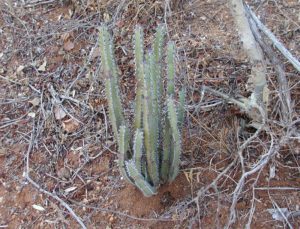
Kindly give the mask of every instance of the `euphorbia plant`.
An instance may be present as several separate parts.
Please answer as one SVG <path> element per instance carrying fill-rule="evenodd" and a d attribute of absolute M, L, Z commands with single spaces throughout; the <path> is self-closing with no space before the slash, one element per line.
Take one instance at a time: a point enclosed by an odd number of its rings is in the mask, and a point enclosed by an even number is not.
<path fill-rule="evenodd" d="M 119 78 L 114 56 L 112 40 L 106 26 L 100 26 L 100 46 L 102 66 L 102 71 L 105 81 L 105 87 L 109 108 L 109 117 L 118 146 L 119 155 L 118 162 L 122 176 L 142 191 L 146 197 L 156 194 L 158 186 L 164 183 L 173 181 L 176 177 L 179 171 L 181 148 L 181 128 L 184 117 L 184 100 L 185 94 L 182 89 L 179 93 L 179 104 L 175 100 L 175 46 L 173 42 L 168 42 L 166 50 L 166 58 L 163 57 L 163 46 L 165 42 L 165 27 L 158 26 L 152 49 L 149 53 L 144 53 L 142 27 L 136 26 L 134 37 L 134 51 L 137 83 L 135 107 L 133 124 L 129 126 L 128 122 L 124 117 L 124 111 L 122 107 L 118 82 Z M 168 82 L 164 85 L 164 76 L 165 74 Z M 164 59 L 166 63 L 166 69 L 163 69 Z"/>

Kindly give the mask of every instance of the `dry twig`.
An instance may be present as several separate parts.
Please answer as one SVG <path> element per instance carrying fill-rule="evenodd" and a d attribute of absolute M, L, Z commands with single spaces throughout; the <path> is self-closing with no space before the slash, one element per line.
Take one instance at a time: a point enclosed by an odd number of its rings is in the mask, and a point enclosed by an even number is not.
<path fill-rule="evenodd" d="M 248 5 L 245 5 L 245 7 L 248 11 L 251 17 L 254 21 L 257 26 L 272 42 L 275 46 L 288 60 L 295 68 L 299 73 L 300 71 L 300 62 L 291 54 L 289 50 L 287 50 L 284 46 L 274 35 L 256 16 L 252 11 Z"/>
<path fill-rule="evenodd" d="M 30 154 L 34 145 L 34 142 L 36 138 L 35 133 L 35 125 L 33 125 L 33 129 L 31 135 L 30 143 L 27 151 L 25 160 L 26 162 L 24 175 L 27 181 L 32 184 L 35 188 L 46 195 L 51 197 L 56 200 L 64 207 L 68 210 L 71 215 L 79 224 L 83 229 L 85 229 L 87 228 L 82 221 L 76 214 L 73 210 L 66 202 L 61 199 L 56 195 L 42 188 L 31 178 L 29 173 L 30 169 L 30 164 L 29 160 Z"/>
<path fill-rule="evenodd" d="M 245 5 L 245 7 L 248 11 L 251 17 L 254 21 L 259 29 L 270 39 L 275 46 L 289 61 L 295 68 L 299 73 L 300 71 L 300 63 L 284 46 L 273 34 L 256 16 L 252 11 L 248 5 Z"/>
<path fill-rule="evenodd" d="M 257 120 L 256 114 L 252 114 L 251 109 L 254 106 L 259 106 L 263 108 L 265 107 L 265 103 L 267 103 L 268 92 L 266 80 L 266 66 L 262 50 L 257 43 L 250 28 L 250 26 L 245 13 L 243 2 L 242 0 L 231 0 L 230 5 L 233 17 L 244 49 L 249 59 L 252 66 L 251 70 L 251 74 L 248 80 L 252 93 L 248 103 L 245 100 L 243 104 L 247 106 L 249 111 L 247 112 L 253 120 Z"/>
<path fill-rule="evenodd" d="M 279 97 L 282 105 L 281 108 L 281 112 L 283 120 L 287 125 L 290 121 L 291 123 L 292 116 L 291 118 L 292 112 L 291 97 L 285 72 L 282 65 L 279 60 L 276 56 L 275 52 L 273 52 L 272 48 L 265 42 L 259 33 L 256 25 L 251 17 L 249 21 L 250 23 L 251 28 L 256 39 L 262 48 L 273 65 L 277 73 L 277 78 L 279 85 L 278 84 L 279 90 Z M 245 7 L 246 10 L 249 14 L 249 8 Z"/>

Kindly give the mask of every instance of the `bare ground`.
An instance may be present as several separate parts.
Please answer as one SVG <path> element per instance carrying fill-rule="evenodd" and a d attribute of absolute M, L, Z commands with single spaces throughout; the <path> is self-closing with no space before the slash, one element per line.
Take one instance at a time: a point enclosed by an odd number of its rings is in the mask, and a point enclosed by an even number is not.
<path fill-rule="evenodd" d="M 242 174 L 237 152 L 243 142 L 255 133 L 255 129 L 247 126 L 250 121 L 245 114 L 236 107 L 207 92 L 201 99 L 201 86 L 206 85 L 234 97 L 240 94 L 248 97 L 247 80 L 251 68 L 242 49 L 226 1 L 171 1 L 169 5 L 163 1 L 31 1 L 7 1 L 0 2 L 0 83 L 0 226 L 10 228 L 79 228 L 76 216 L 89 228 L 222 228 L 227 225 L 234 191 Z M 180 176 L 172 183 L 161 187 L 158 195 L 147 199 L 135 188 L 122 180 L 116 164 L 117 152 L 107 115 L 107 104 L 100 72 L 100 58 L 97 46 L 98 32 L 97 27 L 104 22 L 108 24 L 114 36 L 117 60 L 120 70 L 123 99 L 127 114 L 131 117 L 135 83 L 132 44 L 133 30 L 136 24 L 143 25 L 148 48 L 157 24 L 164 23 L 168 28 L 168 37 L 176 42 L 178 67 L 178 84 L 187 88 L 186 118 L 183 135 L 183 151 Z M 255 167 L 266 154 L 273 153 L 267 164 L 247 178 L 235 207 L 237 221 L 229 228 L 244 228 L 247 223 L 253 228 L 300 228 L 300 217 L 295 214 L 285 219 L 275 220 L 267 209 L 285 208 L 292 213 L 299 213 L 300 195 L 299 91 L 299 73 L 274 49 L 286 73 L 293 107 L 290 123 L 283 123 L 276 74 L 272 64 L 268 62 L 268 84 L 270 91 L 270 99 L 268 109 L 268 130 L 260 132 L 247 146 L 243 152 L 244 161 L 248 171 Z M 283 1 L 252 1 L 248 2 L 262 21 L 299 60 L 300 53 L 300 5 L 298 0 Z M 72 216 L 66 205 L 75 212 Z"/>

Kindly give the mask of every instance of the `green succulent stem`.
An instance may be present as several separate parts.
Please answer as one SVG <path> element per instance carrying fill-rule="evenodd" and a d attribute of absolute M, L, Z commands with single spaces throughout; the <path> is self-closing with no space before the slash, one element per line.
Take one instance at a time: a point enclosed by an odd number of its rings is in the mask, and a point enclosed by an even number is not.
<path fill-rule="evenodd" d="M 164 40 L 166 32 L 166 30 L 165 26 L 161 25 L 159 25 L 157 29 L 154 41 L 153 48 L 154 55 L 156 68 L 155 72 L 155 76 L 160 77 L 158 81 L 158 89 L 159 87 L 158 93 L 160 97 L 163 95 L 163 83 L 161 75 L 162 73 L 162 66 L 163 48 Z"/>
<path fill-rule="evenodd" d="M 130 161 L 126 161 L 126 167 L 128 172 L 130 176 L 134 181 L 135 184 L 139 190 L 143 193 L 145 197 L 149 197 L 156 194 L 157 192 L 155 187 L 145 180 L 141 173 L 139 173 L 133 160 L 128 160 Z"/>
<path fill-rule="evenodd" d="M 178 122 L 175 104 L 174 105 L 174 100 L 170 97 L 167 102 L 168 112 L 168 118 L 170 123 L 172 134 L 172 144 L 174 148 L 173 152 L 171 155 L 170 162 L 170 166 L 169 181 L 173 181 L 175 179 L 179 172 L 180 157 L 181 151 L 181 143 L 180 134 L 178 126 Z"/>
<path fill-rule="evenodd" d="M 168 42 L 167 49 L 167 93 L 170 97 L 171 94 L 171 96 L 175 94 L 175 87 L 174 83 L 175 75 L 175 47 L 174 42 Z"/>
<path fill-rule="evenodd" d="M 185 103 L 186 89 L 184 88 L 182 88 L 179 93 L 179 98 L 178 115 L 178 125 L 180 130 L 182 129 L 184 122 L 185 106 L 184 108 Z"/>
<path fill-rule="evenodd" d="M 160 174 L 162 183 L 163 183 L 167 182 L 169 178 L 170 164 L 170 159 L 172 151 L 172 141 L 171 128 L 170 123 L 168 118 L 165 119 L 165 124 L 163 132 L 163 151 L 161 157 L 161 172 Z"/>
<path fill-rule="evenodd" d="M 181 136 L 180 132 L 182 128 L 184 116 L 185 91 L 181 90 L 178 95 L 179 99 L 179 105 L 175 105 L 176 90 L 175 89 L 176 66 L 175 59 L 175 43 L 169 42 L 166 49 L 164 49 L 165 36 L 166 30 L 164 26 L 160 25 L 157 30 L 151 52 L 144 53 L 143 30 L 140 26 L 136 27 L 134 35 L 134 54 L 136 77 L 136 93 L 134 117 L 133 123 L 131 127 L 127 126 L 124 116 L 124 111 L 122 107 L 118 84 L 119 78 L 113 51 L 113 45 L 110 34 L 105 26 L 100 26 L 100 37 L 99 42 L 102 68 L 105 84 L 105 90 L 108 103 L 109 113 L 109 117 L 116 140 L 117 139 L 119 155 L 118 156 L 118 166 L 123 177 L 129 182 L 134 185 L 147 197 L 157 194 L 157 189 L 161 184 L 172 181 L 175 179 L 179 171 L 181 148 Z M 166 74 L 166 86 L 163 82 Z M 163 68 L 163 63 L 166 63 L 166 68 Z M 163 54 L 166 51 L 165 59 Z"/>
<path fill-rule="evenodd" d="M 142 174 L 144 172 L 143 169 L 143 160 L 142 162 L 143 156 L 143 147 L 144 149 L 143 142 L 143 132 L 139 129 L 137 129 L 135 135 L 133 145 L 133 149 L 134 153 L 133 155 L 135 164 L 138 171 L 138 172 Z"/>
<path fill-rule="evenodd" d="M 143 123 L 145 140 L 145 144 L 147 164 L 148 173 L 151 182 L 155 185 L 159 184 L 159 168 L 158 161 L 157 146 L 156 148 L 157 143 L 156 130 L 155 126 L 157 125 L 155 122 L 155 113 L 153 116 L 153 96 L 151 84 L 152 79 L 151 70 L 151 53 L 147 57 L 145 68 L 144 88 L 143 103 L 144 107 L 143 112 Z"/>
<path fill-rule="evenodd" d="M 137 81 L 136 98 L 135 110 L 134 129 L 138 129 L 142 127 L 142 100 L 144 84 L 143 85 L 144 77 L 144 67 L 143 60 L 144 62 L 143 41 L 143 32 L 141 27 L 137 26 L 135 30 L 134 39 L 134 48 L 135 64 Z"/>
<path fill-rule="evenodd" d="M 118 162 L 119 168 L 123 177 L 129 182 L 134 184 L 132 180 L 129 176 L 128 172 L 125 167 L 125 163 L 127 159 L 128 161 L 129 155 L 128 157 L 129 143 L 130 139 L 129 132 L 128 128 L 125 126 L 121 126 L 120 128 L 118 140 L 118 145 L 119 153 Z"/>
<path fill-rule="evenodd" d="M 114 135 L 117 140 L 119 127 L 124 124 L 124 117 L 122 112 L 122 108 L 121 101 L 119 94 L 118 79 L 117 67 L 114 60 L 113 50 L 113 46 L 111 40 L 110 34 L 105 26 L 100 26 L 100 37 L 99 41 L 100 51 L 102 63 L 102 68 L 105 81 L 105 86 L 106 96 L 108 100 L 109 110 L 109 115 L 113 129 Z"/>

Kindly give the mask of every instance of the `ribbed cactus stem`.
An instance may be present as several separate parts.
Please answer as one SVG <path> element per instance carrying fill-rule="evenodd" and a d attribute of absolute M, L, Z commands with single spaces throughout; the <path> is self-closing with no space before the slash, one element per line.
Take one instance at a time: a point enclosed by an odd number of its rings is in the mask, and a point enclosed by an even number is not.
<path fill-rule="evenodd" d="M 179 130 L 181 130 L 183 126 L 184 120 L 185 108 L 184 108 L 186 92 L 185 88 L 182 88 L 179 93 L 179 98 L 178 115 L 178 122 Z"/>
<path fill-rule="evenodd" d="M 155 60 L 156 68 L 156 75 L 160 77 L 160 81 L 162 83 L 158 86 L 160 86 L 160 92 L 162 95 L 163 90 L 162 79 L 160 76 L 161 76 L 162 70 L 162 65 L 163 49 L 164 39 L 166 31 L 165 26 L 161 25 L 159 25 L 157 29 L 154 41 L 153 50 Z"/>
<path fill-rule="evenodd" d="M 174 78 L 175 80 L 175 47 L 174 42 L 168 42 L 167 49 L 167 93 L 169 96 L 173 96 L 175 93 Z"/>
<path fill-rule="evenodd" d="M 163 151 L 161 157 L 161 165 L 160 174 L 162 182 L 163 183 L 164 183 L 169 180 L 170 162 L 170 155 L 172 151 L 172 141 L 171 128 L 170 123 L 167 117 L 165 119 L 165 124 L 163 132 Z"/>
<path fill-rule="evenodd" d="M 161 167 L 161 178 L 163 182 L 165 182 L 169 179 L 170 167 L 171 166 L 170 162 L 173 157 L 173 152 L 174 148 L 172 138 L 172 129 L 170 123 L 169 117 L 168 114 L 166 118 L 165 116 L 165 124 L 163 134 L 163 153 L 161 157 L 162 164 Z M 174 96 L 175 92 L 174 80 L 175 76 L 175 50 L 174 43 L 172 42 L 168 42 L 167 49 L 167 54 L 166 58 L 167 66 L 166 73 L 167 71 L 167 96 L 170 97 Z"/>
<path fill-rule="evenodd" d="M 111 79 L 112 82 L 114 87 L 116 87 L 116 93 L 120 92 L 119 91 L 118 86 L 118 73 L 117 66 L 115 62 L 114 54 L 113 49 L 113 45 L 111 37 L 108 31 L 106 26 L 101 26 L 100 29 L 100 40 L 99 38 L 100 46 L 100 52 L 102 59 L 103 64 L 102 65 L 104 72 L 109 74 L 112 78 Z"/>
<path fill-rule="evenodd" d="M 170 166 L 169 181 L 173 181 L 176 177 L 179 171 L 180 158 L 181 150 L 181 144 L 180 135 L 178 127 L 178 122 L 175 105 L 173 99 L 169 98 L 167 102 L 168 112 L 168 118 L 170 123 L 172 134 L 172 140 L 173 140 L 172 144 L 174 148 L 170 158 Z"/>
<path fill-rule="evenodd" d="M 140 26 L 136 26 L 134 37 L 134 53 L 137 85 L 136 90 L 135 113 L 133 128 L 134 136 L 132 137 L 130 133 L 130 128 L 125 124 L 118 85 L 118 73 L 116 64 L 114 59 L 113 46 L 109 32 L 105 26 L 100 26 L 100 36 L 99 43 L 105 87 L 109 110 L 109 116 L 115 137 L 117 139 L 119 152 L 118 163 L 122 176 L 127 180 L 134 185 L 147 197 L 154 195 L 159 185 L 168 181 L 173 181 L 177 175 L 179 171 L 181 148 L 180 130 L 182 129 L 184 114 L 185 90 L 179 91 L 179 105 L 175 106 L 175 77 L 176 73 L 175 62 L 175 43 L 169 42 L 166 49 L 166 57 L 163 61 L 163 56 L 165 31 L 165 27 L 161 25 L 157 28 L 152 51 L 144 55 L 143 46 L 143 32 Z M 165 61 L 167 65 L 166 70 L 167 79 L 166 92 L 164 89 L 162 65 Z M 162 105 L 166 105 L 167 109 L 163 112 Z M 166 103 L 162 102 L 164 97 L 168 97 Z"/>
<path fill-rule="evenodd" d="M 139 173 L 133 160 L 130 160 L 125 162 L 126 164 L 126 168 L 130 176 L 134 181 L 135 184 L 144 195 L 145 197 L 149 197 L 156 194 L 156 188 L 147 182 L 140 172 Z"/>
<path fill-rule="evenodd" d="M 139 129 L 137 129 L 134 137 L 133 148 L 134 153 L 133 156 L 136 167 L 139 173 L 142 174 L 144 173 L 143 168 L 143 161 L 142 163 L 143 155 L 143 132 Z"/>
<path fill-rule="evenodd" d="M 146 64 L 148 69 L 150 80 L 150 87 L 151 101 L 153 109 L 152 114 L 152 126 L 154 133 L 154 137 L 153 141 L 155 145 L 154 146 L 155 151 L 157 151 L 158 146 L 159 142 L 158 143 L 159 135 L 159 129 L 160 115 L 160 111 L 158 95 L 158 78 L 155 71 L 156 67 L 153 53 L 150 52 L 147 56 L 146 60 Z"/>
<path fill-rule="evenodd" d="M 135 64 L 137 81 L 136 98 L 135 108 L 134 129 L 138 129 L 142 127 L 142 99 L 143 91 L 144 71 L 144 65 L 143 60 L 144 62 L 143 41 L 143 32 L 141 27 L 137 26 L 135 30 L 134 39 L 134 50 Z"/>
<path fill-rule="evenodd" d="M 147 56 L 145 67 L 144 90 L 143 89 L 144 94 L 143 99 L 143 122 L 144 132 L 145 144 L 147 164 L 148 174 L 153 185 L 159 184 L 159 172 L 158 157 L 156 149 L 157 142 L 156 141 L 156 134 L 154 126 L 153 107 L 153 97 L 151 85 L 151 80 L 150 63 L 149 65 L 150 60 L 150 56 Z"/>
<path fill-rule="evenodd" d="M 130 139 L 129 132 L 128 128 L 125 126 L 121 126 L 119 131 L 118 142 L 118 148 L 119 152 L 118 161 L 119 168 L 123 177 L 129 182 L 134 184 L 130 178 L 126 169 L 125 165 L 125 161 L 128 160 L 128 155 L 127 155 L 129 148 L 129 143 Z"/>
<path fill-rule="evenodd" d="M 158 108 L 158 113 L 159 117 L 162 117 L 162 112 L 161 114 L 162 108 L 162 99 L 164 92 L 163 77 L 162 73 L 163 55 L 163 50 L 164 40 L 166 32 L 166 30 L 165 26 L 161 25 L 159 25 L 156 32 L 153 46 L 153 50 L 155 69 L 155 75 L 157 83 L 157 88 Z M 159 118 L 158 123 L 158 127 L 162 129 L 161 121 Z"/>
<path fill-rule="evenodd" d="M 110 36 L 105 26 L 100 26 L 100 35 L 99 44 L 102 63 L 102 68 L 105 81 L 106 96 L 108 100 L 109 110 L 109 114 L 114 134 L 117 139 L 118 135 L 118 131 L 120 126 L 124 124 L 124 117 L 123 117 L 121 101 L 119 94 L 119 90 L 117 82 L 118 75 L 117 73 L 117 69 L 116 65 L 114 61 L 114 57 L 112 49 L 112 44 Z"/>

